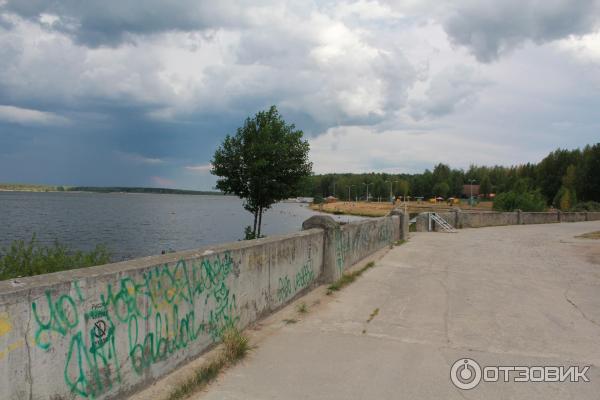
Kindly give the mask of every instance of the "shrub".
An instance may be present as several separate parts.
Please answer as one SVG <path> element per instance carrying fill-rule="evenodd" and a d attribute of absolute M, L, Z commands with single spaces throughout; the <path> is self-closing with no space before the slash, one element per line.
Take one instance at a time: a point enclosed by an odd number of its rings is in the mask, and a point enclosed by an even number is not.
<path fill-rule="evenodd" d="M 586 202 L 581 202 L 576 204 L 572 209 L 573 211 L 577 211 L 581 212 L 585 211 L 600 212 L 600 202 L 592 201 L 588 201 Z"/>
<path fill-rule="evenodd" d="M 21 240 L 14 241 L 8 249 L 4 249 L 0 257 L 0 280 L 36 275 L 104 264 L 110 262 L 110 255 L 105 247 L 98 245 L 91 252 L 73 251 L 69 250 L 65 245 L 55 242 L 53 246 L 41 246 L 37 240 L 34 234 L 29 242 Z"/>
<path fill-rule="evenodd" d="M 524 191 L 522 192 L 514 191 L 501 193 L 496 196 L 494 200 L 493 209 L 499 211 L 513 211 L 517 209 L 524 211 L 544 211 L 546 208 L 546 201 L 539 191 Z"/>

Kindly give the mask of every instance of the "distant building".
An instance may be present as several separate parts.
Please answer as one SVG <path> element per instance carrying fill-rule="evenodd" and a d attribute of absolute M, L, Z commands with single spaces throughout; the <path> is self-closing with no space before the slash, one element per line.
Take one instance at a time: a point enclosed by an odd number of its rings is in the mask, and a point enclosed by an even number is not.
<path fill-rule="evenodd" d="M 462 195 L 465 197 L 469 198 L 471 195 L 475 197 L 479 197 L 479 195 L 480 185 L 475 185 L 465 184 L 467 185 L 463 185 Z"/>
<path fill-rule="evenodd" d="M 335 197 L 333 196 L 329 196 L 325 198 L 325 202 L 327 203 L 331 203 L 336 202 L 339 200 Z"/>

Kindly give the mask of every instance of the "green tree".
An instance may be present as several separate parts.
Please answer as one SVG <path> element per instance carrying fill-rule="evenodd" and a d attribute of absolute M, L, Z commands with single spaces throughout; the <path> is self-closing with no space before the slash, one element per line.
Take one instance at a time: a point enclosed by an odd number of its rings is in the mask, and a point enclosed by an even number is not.
<path fill-rule="evenodd" d="M 243 126 L 238 128 L 235 136 L 227 135 L 222 144 L 217 149 L 213 157 L 211 173 L 219 177 L 216 187 L 227 194 L 233 193 L 244 200 L 244 208 L 255 215 L 251 235 L 248 229 L 245 237 L 260 237 L 263 212 L 276 202 L 299 194 L 301 188 L 305 185 L 303 180 L 312 173 L 312 163 L 308 162 L 309 143 L 302 139 L 304 133 L 292 124 L 286 124 L 274 105 L 269 110 L 259 112 L 252 118 L 247 118 Z"/>
<path fill-rule="evenodd" d="M 497 211 L 513 211 L 517 209 L 524 211 L 529 211 L 536 212 L 545 211 L 546 207 L 546 200 L 539 191 L 511 191 L 499 194 L 494 198 L 493 209 Z"/>
<path fill-rule="evenodd" d="M 450 189 L 448 183 L 444 182 L 439 182 L 441 183 L 436 183 L 433 188 L 433 194 L 436 196 L 446 197 Z"/>
<path fill-rule="evenodd" d="M 488 175 L 486 175 L 482 178 L 480 186 L 480 193 L 486 196 L 490 194 L 492 190 L 491 183 L 490 179 Z"/>

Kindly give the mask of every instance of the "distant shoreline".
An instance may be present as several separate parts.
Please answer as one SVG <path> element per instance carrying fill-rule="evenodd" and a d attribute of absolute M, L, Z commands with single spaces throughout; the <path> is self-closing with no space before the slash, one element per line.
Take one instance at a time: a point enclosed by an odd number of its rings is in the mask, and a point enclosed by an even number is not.
<path fill-rule="evenodd" d="M 159 188 L 135 187 L 105 187 L 83 186 L 61 186 L 39 185 L 15 184 L 0 184 L 0 192 L 39 192 L 37 193 L 50 192 L 93 193 L 110 193 L 163 194 L 203 195 L 213 195 L 220 196 L 225 195 L 220 191 L 203 191 L 179 189 Z"/>

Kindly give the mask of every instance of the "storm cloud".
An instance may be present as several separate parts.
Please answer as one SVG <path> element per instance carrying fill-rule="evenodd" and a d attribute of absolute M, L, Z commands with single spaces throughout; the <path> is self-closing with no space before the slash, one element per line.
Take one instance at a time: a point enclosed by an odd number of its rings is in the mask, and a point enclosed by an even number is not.
<path fill-rule="evenodd" d="M 473 156 L 452 158 L 459 168 L 473 162 L 511 163 L 517 161 L 533 161 L 558 145 L 573 147 L 593 141 L 597 128 L 593 116 L 600 102 L 594 88 L 599 85 L 598 1 L 521 1 L 393 2 L 371 0 L 310 2 L 290 1 L 126 1 L 84 2 L 72 0 L 0 0 L 0 180 L 85 185 L 153 185 L 160 183 L 192 188 L 210 188 L 214 181 L 206 167 L 215 148 L 227 133 L 233 133 L 246 117 L 275 103 L 286 119 L 303 129 L 314 147 L 311 156 L 317 172 L 380 169 L 397 164 L 396 170 L 417 170 L 444 160 L 443 152 L 427 150 L 437 141 L 450 151 Z M 513 153 L 502 136 L 520 138 Z"/>
<path fill-rule="evenodd" d="M 566 38 L 572 35 L 584 35 L 597 29 L 600 22 L 600 0 L 551 0 L 547 1 L 531 0 L 467 0 L 453 3 L 443 23 L 445 29 L 453 43 L 467 47 L 480 62 L 489 62 L 497 60 L 504 54 L 508 53 L 525 42 L 530 41 L 539 44 Z"/>

